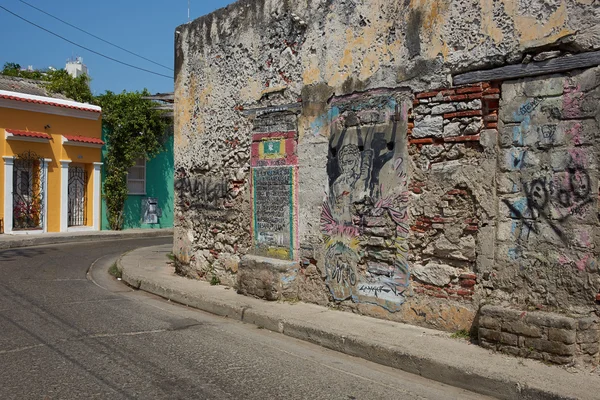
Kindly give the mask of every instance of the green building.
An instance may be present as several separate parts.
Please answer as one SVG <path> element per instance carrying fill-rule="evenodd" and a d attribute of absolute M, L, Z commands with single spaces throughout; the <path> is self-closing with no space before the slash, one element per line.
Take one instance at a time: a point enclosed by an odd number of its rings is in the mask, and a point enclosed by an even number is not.
<path fill-rule="evenodd" d="M 173 227 L 174 213 L 173 209 L 174 201 L 174 170 L 173 135 L 171 129 L 171 134 L 167 138 L 164 151 L 152 159 L 147 161 L 143 159 L 138 160 L 137 164 L 128 171 L 128 184 L 129 194 L 125 204 L 123 229 L 157 229 Z M 102 188 L 102 211 L 101 230 L 110 230 L 107 215 L 106 202 L 104 198 L 104 191 Z M 103 126 L 102 138 L 106 144 L 110 132 L 109 127 Z M 102 150 L 102 160 L 104 161 L 107 151 L 105 145 Z M 102 178 L 102 187 L 103 189 L 106 175 L 103 169 Z"/>

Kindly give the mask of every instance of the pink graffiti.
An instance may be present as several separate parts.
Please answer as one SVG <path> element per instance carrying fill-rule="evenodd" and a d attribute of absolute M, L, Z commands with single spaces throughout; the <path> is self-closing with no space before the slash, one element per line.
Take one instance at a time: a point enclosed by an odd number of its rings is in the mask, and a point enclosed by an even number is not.
<path fill-rule="evenodd" d="M 586 161 L 586 154 L 583 149 L 577 148 L 575 149 L 569 149 L 568 152 L 570 155 L 573 163 L 578 167 L 585 167 Z"/>
<path fill-rule="evenodd" d="M 355 237 L 359 236 L 359 228 L 355 226 L 350 225 L 345 225 L 340 223 L 334 219 L 332 214 L 328 203 L 326 202 L 323 206 L 321 217 L 321 230 L 325 233 L 331 235 L 339 235 L 344 236 Z"/>
<path fill-rule="evenodd" d="M 574 144 L 576 145 L 580 145 L 582 144 L 582 140 L 581 136 L 582 132 L 582 124 L 580 123 L 576 123 L 573 127 L 567 130 L 566 133 L 568 135 L 572 138 Z"/>
<path fill-rule="evenodd" d="M 579 85 L 574 87 L 570 84 L 569 80 L 565 80 L 564 85 L 563 107 L 563 111 L 564 117 L 569 118 L 576 118 L 580 117 L 581 113 L 580 111 L 583 100 L 583 94 Z"/>
<path fill-rule="evenodd" d="M 579 271 L 585 271 L 588 264 L 588 262 L 591 256 L 589 255 L 591 254 L 586 254 L 585 257 L 575 263 Z"/>

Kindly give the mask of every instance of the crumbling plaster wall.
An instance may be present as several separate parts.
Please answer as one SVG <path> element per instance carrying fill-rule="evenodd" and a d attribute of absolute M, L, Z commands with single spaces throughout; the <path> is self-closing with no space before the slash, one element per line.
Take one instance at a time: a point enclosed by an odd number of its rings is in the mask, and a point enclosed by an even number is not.
<path fill-rule="evenodd" d="M 176 29 L 175 37 L 176 74 L 175 97 L 176 218 L 174 251 L 181 274 L 210 279 L 216 276 L 222 283 L 235 286 L 241 258 L 252 251 L 251 147 L 256 123 L 247 110 L 300 104 L 296 125 L 298 168 L 297 190 L 298 202 L 298 261 L 301 265 L 294 290 L 298 298 L 322 304 L 332 303 L 332 285 L 327 286 L 326 246 L 322 223 L 322 212 L 328 186 L 329 146 L 339 115 L 333 115 L 332 99 L 362 91 L 366 100 L 379 88 L 402 88 L 414 94 L 451 86 L 451 73 L 518 62 L 530 51 L 557 43 L 564 49 L 587 50 L 600 47 L 599 9 L 590 0 L 452 1 L 415 0 L 409 1 L 307 0 L 303 1 L 250 0 L 238 2 Z M 497 160 L 495 126 L 484 126 L 485 105 L 473 101 L 463 103 L 467 110 L 480 110 L 481 118 L 457 117 L 445 121 L 456 131 L 445 136 L 478 136 L 454 142 L 431 132 L 416 137 L 412 127 L 433 110 L 418 110 L 420 102 L 413 104 L 414 111 L 407 112 L 403 133 L 413 135 L 407 146 L 406 171 L 415 212 L 407 213 L 411 230 L 407 257 L 419 286 L 409 289 L 394 314 L 380 304 L 344 301 L 341 306 L 379 317 L 408 321 L 453 330 L 470 326 L 477 307 L 472 304 L 487 293 L 476 282 L 478 265 L 490 272 L 495 257 L 493 237 L 497 229 L 493 182 Z M 441 270 L 442 286 L 426 281 Z M 432 229 L 429 235 L 418 231 L 421 223 Z M 461 214 L 459 232 L 452 222 Z M 275 115 L 286 107 L 271 109 Z M 432 143 L 414 141 L 431 138 Z"/>

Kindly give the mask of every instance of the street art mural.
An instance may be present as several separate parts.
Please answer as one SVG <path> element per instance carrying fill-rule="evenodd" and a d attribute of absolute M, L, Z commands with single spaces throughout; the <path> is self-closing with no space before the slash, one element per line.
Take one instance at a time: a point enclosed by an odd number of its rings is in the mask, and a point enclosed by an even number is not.
<path fill-rule="evenodd" d="M 337 116 L 331 123 L 331 130 L 327 168 L 329 180 L 321 217 L 321 229 L 324 236 L 326 249 L 324 263 L 327 276 L 327 284 L 334 299 L 340 301 L 349 300 L 380 305 L 390 311 L 397 311 L 408 293 L 410 272 L 407 261 L 407 241 L 409 230 L 407 216 L 408 195 L 406 173 L 407 168 L 406 139 L 408 103 L 401 92 L 374 91 L 366 94 L 349 96 L 332 100 L 330 106 L 337 110 L 327 114 Z"/>

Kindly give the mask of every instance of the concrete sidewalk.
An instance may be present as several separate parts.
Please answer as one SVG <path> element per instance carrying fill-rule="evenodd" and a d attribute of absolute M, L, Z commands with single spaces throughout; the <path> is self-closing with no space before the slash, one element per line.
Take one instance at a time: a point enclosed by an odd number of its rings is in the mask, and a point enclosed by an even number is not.
<path fill-rule="evenodd" d="M 172 250 L 170 245 L 137 249 L 122 256 L 118 262 L 123 274 L 123 280 L 132 286 L 177 302 L 215 314 L 235 319 L 348 354 L 413 373 L 430 379 L 501 399 L 598 399 L 600 391 L 600 378 L 596 373 L 566 370 L 557 366 L 549 366 L 533 360 L 521 359 L 493 353 L 461 339 L 454 339 L 444 332 L 376 319 L 303 303 L 294 304 L 270 302 L 238 295 L 235 290 L 185 278 L 175 275 L 173 267 L 167 264 L 167 254 Z"/>
<path fill-rule="evenodd" d="M 0 250 L 7 249 L 45 245 L 75 242 L 81 242 L 103 240 L 128 239 L 173 236 L 173 229 L 132 229 L 123 231 L 86 231 L 58 233 L 28 234 L 0 234 Z"/>

